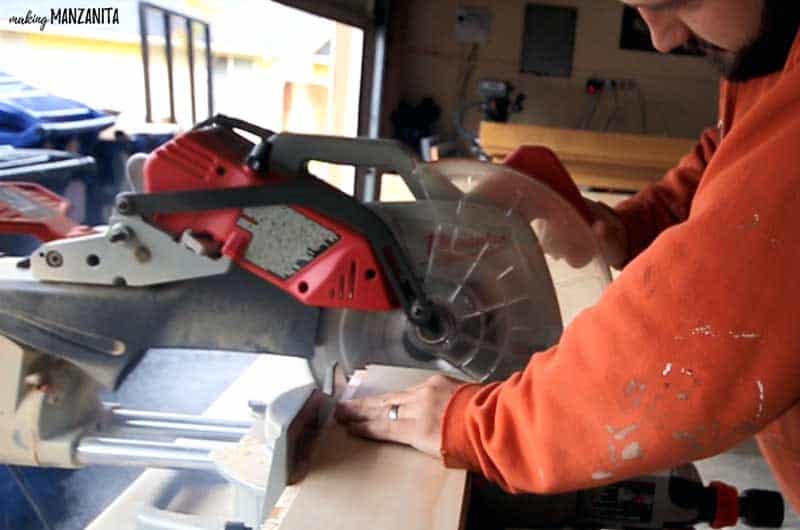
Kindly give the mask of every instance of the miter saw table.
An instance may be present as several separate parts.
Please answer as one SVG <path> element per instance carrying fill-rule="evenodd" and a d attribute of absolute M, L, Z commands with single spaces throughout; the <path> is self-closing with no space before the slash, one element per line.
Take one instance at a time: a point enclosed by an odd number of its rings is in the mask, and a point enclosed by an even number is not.
<path fill-rule="evenodd" d="M 196 471 L 161 469 L 149 469 L 143 473 L 86 528 L 90 530 L 142 530 L 143 524 L 140 519 L 149 517 L 157 519 L 159 509 L 167 509 L 219 523 L 236 520 L 235 505 L 236 488 L 215 471 Z M 263 356 L 256 359 L 211 405 L 202 415 L 214 418 L 241 421 L 253 421 L 252 410 L 248 404 L 257 401 L 270 401 L 279 394 L 292 388 L 309 383 L 312 379 L 307 367 L 296 359 L 274 356 Z"/>

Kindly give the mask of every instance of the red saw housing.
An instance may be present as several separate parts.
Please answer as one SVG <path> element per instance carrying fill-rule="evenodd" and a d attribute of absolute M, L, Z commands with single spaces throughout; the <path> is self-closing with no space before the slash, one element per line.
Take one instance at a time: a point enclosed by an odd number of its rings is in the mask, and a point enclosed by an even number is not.
<path fill-rule="evenodd" d="M 389 310 L 399 306 L 367 239 L 351 228 L 304 207 L 284 205 L 164 214 L 155 214 L 153 222 L 177 237 L 186 231 L 210 237 L 221 246 L 221 252 L 242 267 L 279 287 L 305 304 L 320 307 L 350 308 L 362 310 Z M 144 164 L 144 192 L 151 193 L 216 189 L 269 185 L 284 177 L 258 175 L 244 163 L 254 144 L 225 128 L 206 128 L 188 132 L 157 149 Z M 298 175 L 291 178 L 312 178 L 307 175 Z"/>

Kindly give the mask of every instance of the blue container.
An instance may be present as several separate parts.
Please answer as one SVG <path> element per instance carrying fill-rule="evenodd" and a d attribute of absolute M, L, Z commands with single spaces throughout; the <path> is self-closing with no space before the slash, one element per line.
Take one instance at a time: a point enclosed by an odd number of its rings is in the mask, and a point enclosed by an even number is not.
<path fill-rule="evenodd" d="M 0 72 L 0 145 L 10 145 L 16 147 L 41 147 L 46 145 L 50 147 L 63 148 L 69 140 L 76 138 L 82 143 L 80 151 L 86 153 L 99 131 L 113 124 L 115 118 L 78 102 L 56 96 L 26 84 L 7 74 Z"/>

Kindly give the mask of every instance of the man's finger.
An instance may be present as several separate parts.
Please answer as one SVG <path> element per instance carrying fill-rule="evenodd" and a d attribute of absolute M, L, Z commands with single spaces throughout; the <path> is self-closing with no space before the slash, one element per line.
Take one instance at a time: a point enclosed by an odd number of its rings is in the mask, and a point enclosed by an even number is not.
<path fill-rule="evenodd" d="M 394 404 L 403 404 L 408 401 L 410 394 L 407 392 L 398 392 L 359 399 L 339 401 L 336 406 L 334 413 L 334 418 L 338 421 L 363 421 L 377 418 L 383 415 L 388 415 L 389 408 Z"/>
<path fill-rule="evenodd" d="M 348 431 L 354 435 L 366 438 L 385 441 L 389 441 L 408 444 L 413 437 L 414 420 L 404 419 L 399 419 L 391 422 L 387 417 L 384 419 L 378 419 L 366 421 L 349 423 L 347 426 Z"/>
<path fill-rule="evenodd" d="M 408 395 L 412 394 L 416 391 L 426 387 L 436 386 L 443 376 L 446 380 L 447 378 L 446 376 L 438 375 L 434 375 L 423 381 L 405 389 L 404 393 Z"/>
<path fill-rule="evenodd" d="M 362 418 L 363 414 L 360 409 L 360 404 L 354 401 L 342 401 L 337 403 L 336 402 L 333 415 L 335 420 L 340 423 L 354 421 L 362 421 L 367 418 Z"/>
<path fill-rule="evenodd" d="M 594 233 L 598 238 L 602 240 L 606 235 L 607 230 L 607 226 L 605 222 L 601 220 L 596 220 L 592 225 L 592 229 Z"/>

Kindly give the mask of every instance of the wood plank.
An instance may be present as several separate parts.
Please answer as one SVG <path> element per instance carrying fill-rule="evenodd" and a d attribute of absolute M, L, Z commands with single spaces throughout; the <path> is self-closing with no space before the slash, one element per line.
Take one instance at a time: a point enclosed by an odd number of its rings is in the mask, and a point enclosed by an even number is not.
<path fill-rule="evenodd" d="M 462 526 L 467 484 L 466 471 L 446 469 L 440 461 L 406 446 L 364 440 L 349 435 L 344 428 L 332 421 L 326 425 L 317 444 L 309 473 L 298 485 L 298 492 L 288 509 L 279 528 L 283 530 L 304 530 L 315 528 L 330 530 L 352 530 L 364 528 L 378 528 L 382 530 L 458 530 Z M 435 372 L 425 370 L 378 366 L 369 366 L 355 390 L 355 398 L 403 389 L 423 381 Z"/>
<path fill-rule="evenodd" d="M 520 145 L 543 145 L 553 150 L 560 158 L 579 186 L 627 190 L 639 190 L 659 179 L 696 145 L 696 140 L 552 128 L 532 125 L 481 122 L 479 135 L 482 147 L 495 161 L 500 161 Z"/>

